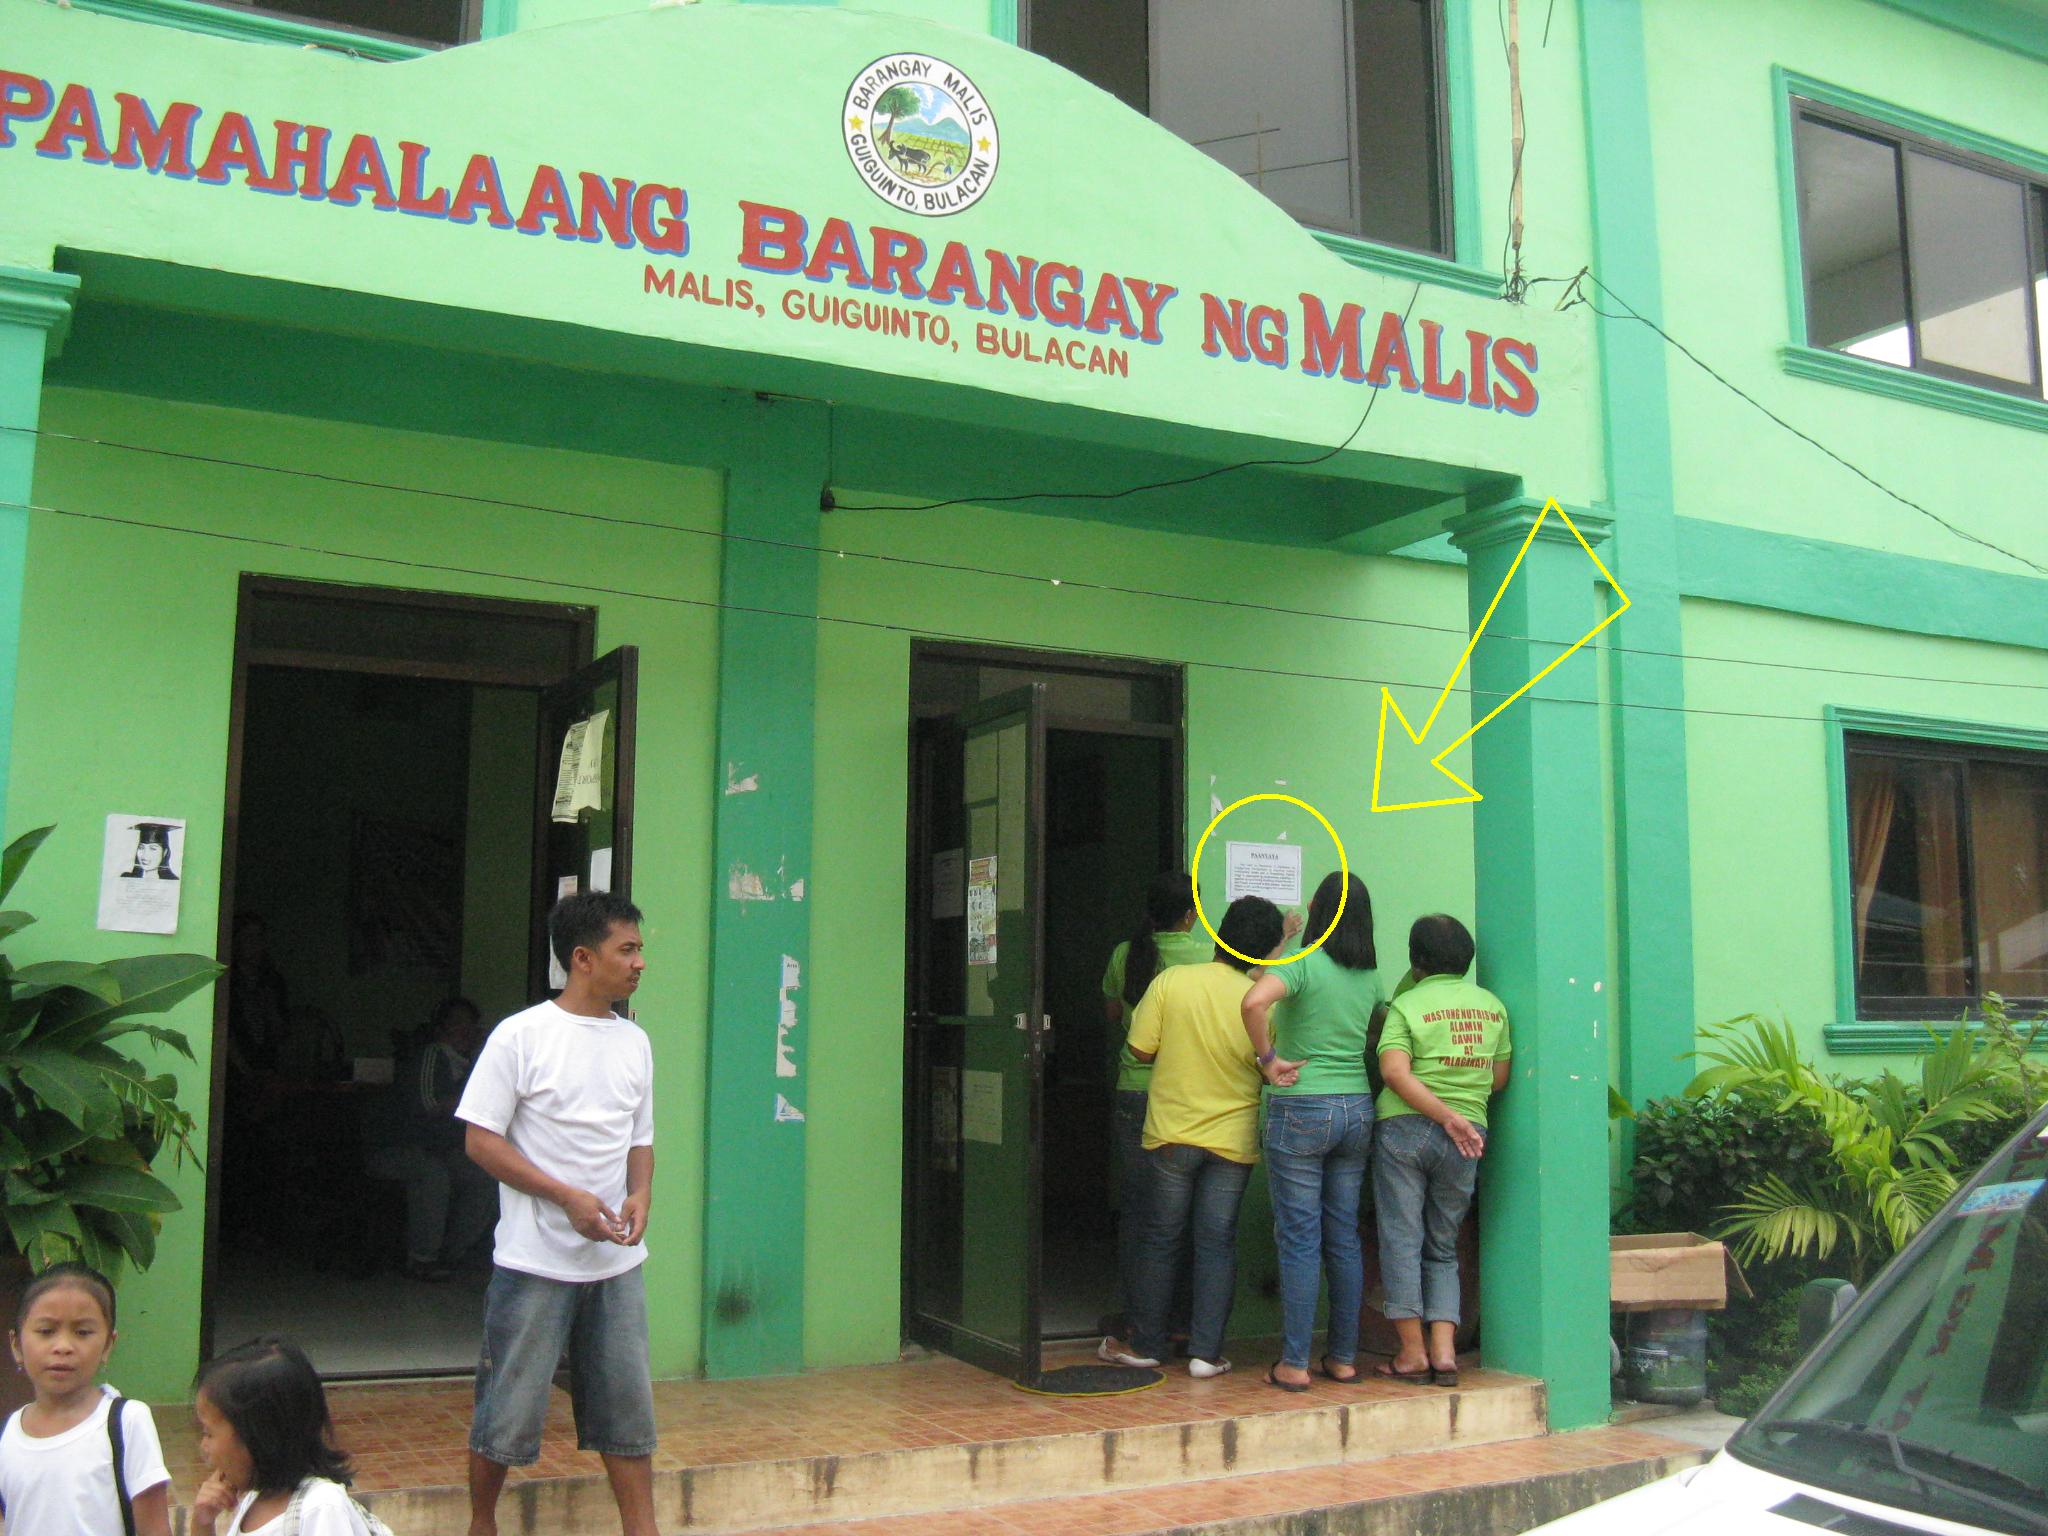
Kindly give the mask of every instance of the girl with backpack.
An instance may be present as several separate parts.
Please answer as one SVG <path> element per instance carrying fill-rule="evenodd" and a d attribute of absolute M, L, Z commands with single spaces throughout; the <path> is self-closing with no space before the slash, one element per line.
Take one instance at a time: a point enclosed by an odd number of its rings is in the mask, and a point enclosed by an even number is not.
<path fill-rule="evenodd" d="M 262 1338 L 218 1356 L 201 1369 L 195 1384 L 195 1411 L 200 1427 L 200 1452 L 211 1471 L 194 1500 L 189 1521 L 190 1536 L 213 1536 L 223 1515 L 229 1516 L 222 1536 L 391 1536 L 387 1527 L 351 1498 L 352 1461 L 334 1442 L 332 1420 L 319 1377 L 299 1346 L 281 1338 Z"/>
<path fill-rule="evenodd" d="M 126 1399 L 96 1380 L 115 1346 L 115 1299 L 111 1285 L 101 1273 L 77 1262 L 48 1266 L 25 1286 L 9 1338 L 15 1363 L 29 1378 L 35 1397 L 0 1428 L 0 1511 L 11 1536 L 169 1536 L 170 1478 L 148 1406 Z"/>

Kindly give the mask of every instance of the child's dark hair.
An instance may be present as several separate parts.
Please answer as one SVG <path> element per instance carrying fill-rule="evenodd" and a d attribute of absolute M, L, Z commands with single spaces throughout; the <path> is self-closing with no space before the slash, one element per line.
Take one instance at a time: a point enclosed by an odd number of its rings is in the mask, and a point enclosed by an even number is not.
<path fill-rule="evenodd" d="M 1218 931 L 1220 942 L 1214 953 L 1215 959 L 1243 972 L 1260 963 L 1280 945 L 1284 936 L 1284 919 L 1278 907 L 1264 897 L 1244 894 L 1231 904 Z"/>
<path fill-rule="evenodd" d="M 321 1381 L 305 1354 L 296 1344 L 280 1337 L 264 1337 L 247 1342 L 208 1361 L 195 1378 L 195 1388 L 228 1423 L 252 1460 L 251 1482 L 256 1491 L 266 1494 L 291 1491 L 310 1476 L 348 1484 L 354 1475 L 350 1458 L 334 1444 L 333 1426 Z"/>
<path fill-rule="evenodd" d="M 1159 968 L 1159 954 L 1156 933 L 1172 929 L 1185 918 L 1194 906 L 1193 883 L 1189 874 L 1169 871 L 1156 876 L 1148 891 L 1144 921 L 1131 938 L 1126 952 L 1125 973 L 1122 998 L 1127 1005 L 1135 1006 L 1143 997 Z"/>
<path fill-rule="evenodd" d="M 13 1324 L 17 1334 L 24 1325 L 36 1301 L 49 1292 L 67 1288 L 80 1290 L 92 1297 L 102 1312 L 109 1331 L 116 1327 L 116 1302 L 113 1287 L 105 1275 L 81 1262 L 63 1261 L 49 1266 L 34 1276 L 22 1290 Z"/>
<path fill-rule="evenodd" d="M 1417 919 L 1412 926 L 1409 943 L 1411 965 L 1419 975 L 1436 975 L 1464 976 L 1470 969 L 1475 953 L 1474 937 L 1461 921 L 1446 914 L 1432 914 Z"/>
<path fill-rule="evenodd" d="M 611 892 L 593 890 L 577 892 L 559 899 L 549 914 L 548 927 L 552 952 L 564 971 L 572 970 L 573 953 L 578 948 L 598 949 L 609 936 L 613 925 L 621 923 L 639 924 L 643 919 L 640 909 L 624 897 Z"/>
<path fill-rule="evenodd" d="M 1369 970 L 1377 967 L 1371 899 L 1365 885 L 1357 876 L 1331 872 L 1319 885 L 1308 908 L 1304 928 L 1311 942 L 1327 933 L 1322 951 L 1340 966 L 1352 970 Z M 1343 906 L 1341 919 L 1338 914 L 1340 898 Z"/>

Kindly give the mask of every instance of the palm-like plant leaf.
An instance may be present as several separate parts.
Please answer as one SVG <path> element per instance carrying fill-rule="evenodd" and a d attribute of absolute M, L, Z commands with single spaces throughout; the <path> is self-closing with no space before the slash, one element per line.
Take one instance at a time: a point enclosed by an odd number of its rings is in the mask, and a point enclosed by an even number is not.
<path fill-rule="evenodd" d="M 10 843 L 0 855 L 0 900 L 5 900 L 12 890 L 32 855 L 55 829 L 52 824 L 23 834 Z"/>
<path fill-rule="evenodd" d="M 1737 1257 L 1745 1262 L 1775 1260 L 1790 1254 L 1830 1255 L 1844 1241 L 1860 1251 L 1864 1234 L 1852 1215 L 1838 1206 L 1824 1186 L 1805 1182 L 1798 1188 L 1776 1173 L 1765 1177 L 1727 1207 L 1728 1218 L 1721 1235 L 1738 1240 Z"/>

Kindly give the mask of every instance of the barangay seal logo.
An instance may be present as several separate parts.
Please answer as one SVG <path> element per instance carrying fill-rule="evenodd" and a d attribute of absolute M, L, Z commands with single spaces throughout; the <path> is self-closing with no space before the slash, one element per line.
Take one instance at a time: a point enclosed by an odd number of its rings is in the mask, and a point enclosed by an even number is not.
<path fill-rule="evenodd" d="M 848 153 L 859 175 L 876 194 L 905 212 L 936 217 L 960 212 L 976 203 L 992 184 L 998 165 L 999 139 L 995 117 L 971 79 L 935 56 L 900 52 L 877 60 L 858 73 L 847 93 L 841 125 Z"/>

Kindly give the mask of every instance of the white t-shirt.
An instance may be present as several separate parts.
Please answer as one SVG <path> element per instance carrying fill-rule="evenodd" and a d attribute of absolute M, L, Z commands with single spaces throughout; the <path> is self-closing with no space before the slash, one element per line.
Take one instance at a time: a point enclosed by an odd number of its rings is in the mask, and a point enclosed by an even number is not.
<path fill-rule="evenodd" d="M 116 1393 L 104 1386 L 101 1400 L 82 1422 L 61 1434 L 45 1437 L 30 1436 L 22 1427 L 20 1411 L 10 1416 L 0 1434 L 0 1499 L 5 1505 L 6 1536 L 102 1536 L 121 1529 L 107 1422 L 107 1405 Z M 123 1409 L 124 1469 L 130 1500 L 170 1480 L 153 1420 L 146 1404 L 130 1400 Z"/>
<path fill-rule="evenodd" d="M 628 1148 L 652 1145 L 652 1060 L 649 1040 L 639 1025 L 615 1015 L 600 1019 L 575 1014 L 546 1001 L 502 1021 L 489 1037 L 470 1075 L 456 1112 L 460 1119 L 500 1134 L 548 1175 L 595 1194 L 616 1213 L 626 1197 Z M 564 1281 L 600 1280 L 625 1272 L 645 1261 L 645 1247 L 591 1241 L 576 1233 L 563 1208 L 500 1184 L 500 1216 L 495 1235 L 495 1263 L 505 1268 Z"/>
<path fill-rule="evenodd" d="M 312 1479 L 300 1504 L 299 1536 L 366 1536 L 367 1526 L 356 1513 L 347 1489 L 341 1484 L 325 1479 Z M 259 1525 L 244 1526 L 244 1517 L 257 1496 L 255 1492 L 245 1493 L 237 1504 L 224 1536 L 246 1536 L 275 1529 L 284 1516 L 282 1512 Z"/>

